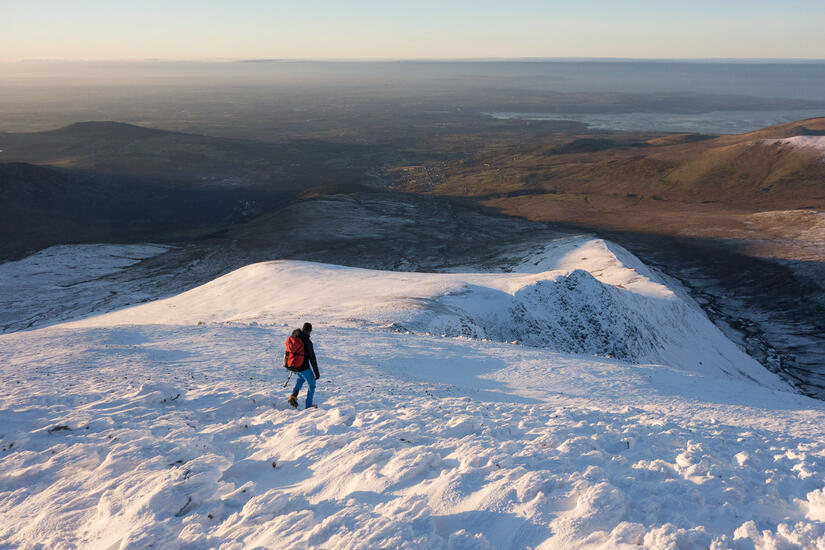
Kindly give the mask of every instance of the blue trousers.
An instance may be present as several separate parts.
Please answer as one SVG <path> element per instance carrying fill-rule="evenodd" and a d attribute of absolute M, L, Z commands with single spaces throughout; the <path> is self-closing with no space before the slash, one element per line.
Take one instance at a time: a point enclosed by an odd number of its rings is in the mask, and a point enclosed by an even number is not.
<path fill-rule="evenodd" d="M 296 383 L 291 394 L 297 397 L 305 381 L 308 386 L 306 398 L 306 408 L 312 407 L 316 383 L 312 368 L 308 368 L 296 373 Z"/>

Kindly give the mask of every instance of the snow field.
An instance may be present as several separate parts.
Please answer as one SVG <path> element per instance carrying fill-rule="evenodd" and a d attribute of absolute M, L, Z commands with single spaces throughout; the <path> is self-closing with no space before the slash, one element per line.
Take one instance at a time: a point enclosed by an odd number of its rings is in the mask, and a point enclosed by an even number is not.
<path fill-rule="evenodd" d="M 0 548 L 286 548 L 825 548 L 825 442 L 821 436 L 825 407 L 821 402 L 739 381 L 660 366 L 568 355 L 503 343 L 317 325 L 314 338 L 321 363 L 317 410 L 297 411 L 287 408 L 279 352 L 290 327 L 227 324 L 206 326 L 147 325 L 65 329 L 65 325 L 0 337 Z"/>
<path fill-rule="evenodd" d="M 316 319 L 332 325 L 517 342 L 569 353 L 608 356 L 639 363 L 660 363 L 690 371 L 752 379 L 777 390 L 790 387 L 739 349 L 714 326 L 690 297 L 673 281 L 666 282 L 620 246 L 597 239 L 574 237 L 551 243 L 509 273 L 411 273 L 361 269 L 298 261 L 273 261 L 249 265 L 177 296 L 79 321 L 70 326 L 84 327 L 132 324 L 188 324 L 230 322 L 280 323 L 286 320 L 299 326 L 303 319 Z"/>

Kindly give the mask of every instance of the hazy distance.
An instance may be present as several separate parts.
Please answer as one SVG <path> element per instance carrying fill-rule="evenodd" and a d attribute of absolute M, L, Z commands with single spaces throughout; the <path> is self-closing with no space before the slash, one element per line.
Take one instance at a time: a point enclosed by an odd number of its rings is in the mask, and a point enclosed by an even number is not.
<path fill-rule="evenodd" d="M 825 23 L 825 5 L 815 0 L 776 2 L 757 0 L 662 2 L 652 0 L 567 2 L 479 0 L 380 2 L 372 0 L 298 2 L 242 0 L 229 4 L 215 0 L 199 0 L 123 2 L 29 0 L 0 2 L 4 8 L 0 26 L 0 60 L 51 59 L 233 59 L 253 57 L 363 59 L 550 57 L 728 58 L 825 58 L 821 29 Z"/>
<path fill-rule="evenodd" d="M 825 99 L 825 62 L 531 61 L 286 62 L 267 59 L 231 62 L 35 62 L 0 65 L 0 131 L 44 130 L 84 120 L 116 120 L 169 129 L 245 137 L 299 137 L 317 129 L 351 135 L 352 127 L 372 124 L 367 118 L 379 116 L 403 126 L 404 116 L 444 113 L 443 123 L 451 121 L 449 116 L 482 117 L 489 112 L 574 114 L 645 113 L 687 114 L 744 111 L 766 114 L 743 121 L 739 115 L 731 117 L 730 132 L 819 115 Z M 716 125 L 693 130 L 724 133 L 727 122 L 724 114 L 711 117 Z M 662 129 L 654 124 L 648 130 Z"/>

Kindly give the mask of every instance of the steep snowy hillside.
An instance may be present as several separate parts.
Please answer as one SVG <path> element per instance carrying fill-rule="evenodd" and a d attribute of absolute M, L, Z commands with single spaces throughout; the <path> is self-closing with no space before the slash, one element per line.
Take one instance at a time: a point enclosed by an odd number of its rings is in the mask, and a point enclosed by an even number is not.
<path fill-rule="evenodd" d="M 627 252 L 602 241 L 566 240 L 548 244 L 510 273 L 413 274 L 360 270 L 302 262 L 276 262 L 252 265 L 176 297 L 72 323 L 0 336 L 0 548 L 396 548 L 447 549 L 596 548 L 713 549 L 825 548 L 825 404 L 784 390 L 784 385 L 725 340 L 678 287 L 650 272 Z M 294 411 L 286 405 L 285 372 L 279 365 L 285 336 L 300 321 L 311 320 L 321 367 L 316 409 Z M 604 357 L 604 342 L 628 357 Z"/>

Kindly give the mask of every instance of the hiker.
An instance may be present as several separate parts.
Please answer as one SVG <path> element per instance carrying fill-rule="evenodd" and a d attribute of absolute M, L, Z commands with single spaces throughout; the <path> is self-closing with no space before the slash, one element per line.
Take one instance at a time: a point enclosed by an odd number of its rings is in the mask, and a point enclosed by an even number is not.
<path fill-rule="evenodd" d="M 305 408 L 316 407 L 313 403 L 316 382 L 320 377 L 316 358 L 310 336 L 312 329 L 311 323 L 303 323 L 302 329 L 295 329 L 286 342 L 286 350 L 284 360 L 284 367 L 296 373 L 297 377 L 296 383 L 288 399 L 288 403 L 294 408 L 298 407 L 297 397 L 305 381 L 308 386 Z M 312 365 L 312 371 L 308 368 Z"/>

